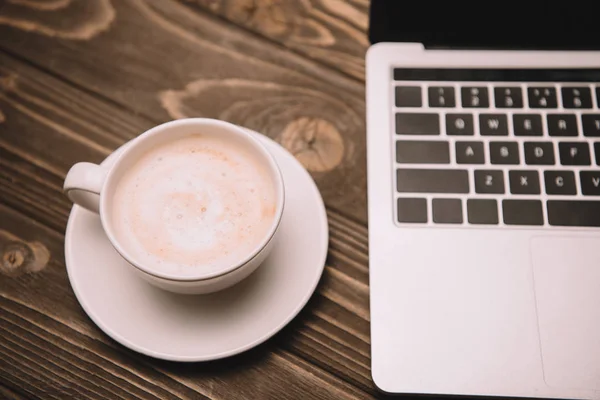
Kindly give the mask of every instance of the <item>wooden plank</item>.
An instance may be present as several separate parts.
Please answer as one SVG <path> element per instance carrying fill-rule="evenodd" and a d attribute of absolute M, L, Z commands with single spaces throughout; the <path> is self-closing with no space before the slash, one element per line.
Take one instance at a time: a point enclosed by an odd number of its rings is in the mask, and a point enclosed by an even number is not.
<path fill-rule="evenodd" d="M 92 325 L 79 308 L 65 275 L 62 238 L 71 204 L 61 193 L 62 178 L 70 164 L 88 157 L 93 161 L 100 161 L 105 155 L 104 151 L 81 145 L 80 136 L 109 148 L 144 129 L 149 121 L 63 82 L 0 53 L 0 63 L 3 73 L 18 77 L 15 85 L 0 98 L 0 108 L 7 117 L 0 127 L 0 201 L 17 211 L 17 217 L 0 217 L 0 228 L 12 235 L 34 243 L 41 243 L 50 255 L 50 261 L 36 274 L 21 274 L 17 280 L 0 279 L 0 292 L 10 303 L 5 308 L 16 307 L 12 317 L 6 317 L 16 331 L 3 332 L 6 336 L 42 335 L 34 325 L 44 315 L 50 317 L 39 330 L 48 331 L 48 326 L 58 321 L 68 326 L 53 325 L 54 336 L 44 337 L 44 341 L 73 336 L 72 328 L 82 336 L 71 344 L 58 341 L 52 353 L 62 358 L 54 362 L 63 369 L 60 376 L 52 375 L 39 382 L 36 393 L 40 395 L 55 380 L 72 378 L 107 358 L 119 357 L 119 363 L 130 369 L 128 360 L 132 353 L 111 342 Z M 272 341 L 284 359 L 300 357 L 318 366 L 317 374 L 340 384 L 336 379 L 342 378 L 372 395 L 376 393 L 370 380 L 369 363 L 369 344 L 366 228 L 330 209 L 331 250 L 325 275 L 316 295 L 300 317 Z M 61 157 L 18 137 L 23 131 L 36 132 L 32 139 L 43 138 L 46 144 L 61 140 Z M 88 349 L 87 363 L 75 370 L 69 369 L 70 356 L 80 348 Z M 25 348 L 13 338 L 6 348 L 7 356 L 16 355 L 14 345 L 20 353 L 37 344 L 35 338 Z M 13 373 L 9 382 L 15 382 L 20 375 L 35 374 L 31 366 L 19 364 L 21 369 Z M 93 396 L 100 390 L 91 383 L 83 383 L 79 390 Z M 75 98 L 87 107 L 69 106 L 69 98 Z M 117 384 L 108 374 L 100 386 Z M 71 111 L 67 118 L 61 110 L 67 106 Z M 105 121 L 109 117 L 116 122 L 114 126 Z M 141 366 L 135 363 L 131 368 L 137 371 Z M 170 378 L 176 380 L 179 374 L 171 373 Z M 49 103 L 55 107 L 40 107 Z M 113 368 L 110 360 L 106 368 Z M 29 222 L 29 217 L 40 223 Z M 64 136 L 65 130 L 73 133 Z"/>
<path fill-rule="evenodd" d="M 76 397 L 107 397 L 121 398 L 133 395 L 145 398 L 169 397 L 160 387 L 155 388 L 160 382 L 148 384 L 148 377 L 135 375 L 152 372 L 149 368 L 126 358 L 118 352 L 119 348 L 102 335 L 89 321 L 79 306 L 69 286 L 64 264 L 62 235 L 42 226 L 6 207 L 0 205 L 0 218 L 2 225 L 0 232 L 0 245 L 3 261 L 7 252 L 6 243 L 17 244 L 24 254 L 29 252 L 37 254 L 30 249 L 42 246 L 50 255 L 50 261 L 32 272 L 12 277 L 5 274 L 0 275 L 0 330 L 2 359 L 8 364 L 1 367 L 10 382 L 16 379 L 40 381 L 32 389 L 37 396 L 71 394 Z M 27 262 L 16 266 L 25 269 L 31 261 L 31 257 L 22 257 Z M 179 387 L 167 379 L 164 384 L 172 389 Z M 112 354 L 113 360 L 105 361 L 105 353 Z M 154 376 L 150 382 L 159 380 L 160 376 Z M 169 398 L 179 397 L 178 392 Z M 158 390 L 158 396 L 151 395 Z"/>
<path fill-rule="evenodd" d="M 179 0 L 195 8 L 218 15 L 234 24 L 281 44 L 303 55 L 330 67 L 341 71 L 360 80 L 364 80 L 364 55 L 369 44 L 367 36 L 368 22 L 368 0 L 305 0 L 301 1 L 269 0 Z"/>
<path fill-rule="evenodd" d="M 15 14 L 15 8 L 0 11 L 0 47 L 46 71 L 44 75 L 9 56 L 0 55 L 0 201 L 58 231 L 63 231 L 70 205 L 59 193 L 65 171 L 73 162 L 82 160 L 99 161 L 116 146 L 155 123 L 183 116 L 207 116 L 223 118 L 261 131 L 287 145 L 312 172 L 328 204 L 332 239 L 328 270 L 316 296 L 294 326 L 273 339 L 289 359 L 299 356 L 319 366 L 316 374 L 331 379 L 322 370 L 345 379 L 374 395 L 368 369 L 368 314 L 366 229 L 350 220 L 366 221 L 364 163 L 363 87 L 295 55 L 234 30 L 226 23 L 192 12 L 178 4 L 133 1 L 125 2 L 90 1 L 86 13 L 70 4 L 67 8 Z M 46 281 L 33 279 L 37 274 L 18 277 L 27 284 L 11 288 L 11 293 L 33 293 L 29 306 L 49 304 L 49 309 L 41 307 L 41 313 L 68 319 L 74 309 L 78 309 L 63 275 Z M 84 317 L 75 321 L 79 330 L 105 339 Z M 62 246 L 53 250 L 50 265 L 62 269 Z M 13 378 L 34 376 L 36 371 L 21 366 L 28 373 L 14 372 Z M 94 394 L 98 389 L 86 382 L 79 390 Z M 42 390 L 47 379 L 32 378 Z M 52 294 L 41 291 L 44 283 L 55 290 Z M 149 43 L 147 32 L 156 32 Z M 132 356 L 125 352 L 124 361 Z"/>
<path fill-rule="evenodd" d="M 8 400 L 25 400 L 29 398 L 25 394 L 26 390 L 24 389 L 20 389 L 17 391 L 12 388 L 10 388 L 1 384 L 0 385 L 0 398 Z"/>
<path fill-rule="evenodd" d="M 149 399 L 158 398 L 291 398 L 324 399 L 329 398 L 352 399 L 370 397 L 338 378 L 310 364 L 281 347 L 278 340 L 274 340 L 248 353 L 218 362 L 186 365 L 159 361 L 136 354 L 111 341 L 90 322 L 78 305 L 68 285 L 62 258 L 63 236 L 0 204 L 0 219 L 7 230 L 0 230 L 0 248 L 5 249 L 8 238 L 26 248 L 42 245 L 51 255 L 51 261 L 37 271 L 13 277 L 2 275 L 0 286 L 0 378 L 18 387 L 31 380 L 28 390 L 39 397 L 106 398 L 128 398 L 132 396 Z"/>
<path fill-rule="evenodd" d="M 0 11 L 0 48 L 86 91 L 95 93 L 103 98 L 155 123 L 187 116 L 202 116 L 222 119 L 257 130 L 277 140 L 294 153 L 313 175 L 328 206 L 362 223 L 366 223 L 366 195 L 364 101 L 364 88 L 362 84 L 257 36 L 250 36 L 244 29 L 231 29 L 231 24 L 212 15 L 190 11 L 189 7 L 174 1 L 154 1 L 132 0 L 116 2 L 90 0 L 85 7 L 74 1 L 63 7 L 39 10 L 36 2 L 7 3 Z M 104 138 L 77 137 L 81 144 L 81 155 L 86 157 L 104 153 L 124 138 L 112 134 L 117 129 L 108 129 Z M 22 87 L 19 76 L 4 76 L 0 88 L 2 103 L 12 103 L 23 93 L 32 96 L 36 86 Z M 36 134 L 24 131 L 22 137 L 9 140 L 31 141 L 30 147 L 41 152 L 44 141 Z M 36 108 L 49 106 L 28 104 L 23 111 L 45 123 Z M 57 147 L 76 131 L 67 129 L 53 146 Z M 77 102 L 78 107 L 88 107 L 82 102 Z M 12 117 L 3 110 L 8 122 Z M 106 124 L 113 120 L 106 114 Z M 55 163 L 67 164 L 58 158 Z"/>
<path fill-rule="evenodd" d="M 70 207 L 68 200 L 60 194 L 63 178 L 71 164 L 81 161 L 99 162 L 115 147 L 151 126 L 152 122 L 124 111 L 83 92 L 0 53 L 0 74 L 11 77 L 10 89 L 0 94 L 0 108 L 6 116 L 5 122 L 0 124 L 0 164 L 5 175 L 0 175 L 1 179 L 5 179 L 5 184 L 0 185 L 0 191 L 10 191 L 16 200 L 11 205 L 22 212 L 29 213 L 44 223 L 59 230 L 63 229 Z M 352 222 L 329 207 L 329 220 L 331 228 L 331 250 L 350 267 L 346 272 L 364 283 L 368 281 L 366 227 Z M 84 139 L 99 145 L 91 148 L 81 143 Z M 19 204 L 28 204 L 25 209 Z M 78 103 L 86 106 L 73 106 Z"/>

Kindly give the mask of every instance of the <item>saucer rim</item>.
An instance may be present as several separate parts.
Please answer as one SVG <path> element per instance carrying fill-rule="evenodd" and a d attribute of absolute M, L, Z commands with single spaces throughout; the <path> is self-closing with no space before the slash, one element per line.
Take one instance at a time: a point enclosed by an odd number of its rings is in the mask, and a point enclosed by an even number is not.
<path fill-rule="evenodd" d="M 306 305 L 314 293 L 320 281 L 324 271 L 328 252 L 329 234 L 328 220 L 325 205 L 320 192 L 313 178 L 299 161 L 282 146 L 270 138 L 249 129 L 244 128 L 256 135 L 259 141 L 265 141 L 266 146 L 272 144 L 288 154 L 291 162 L 296 168 L 300 168 L 314 190 L 314 201 L 319 202 L 319 224 L 324 235 L 322 252 L 318 266 L 314 268 L 316 273 L 311 284 L 307 289 L 305 294 L 294 309 L 275 327 L 258 338 L 242 346 L 218 353 L 185 356 L 169 354 L 155 351 L 138 345 L 116 333 L 102 320 L 98 318 L 89 305 L 85 302 L 85 297 L 80 291 L 71 272 L 74 267 L 75 262 L 68 259 L 72 258 L 73 234 L 75 227 L 74 219 L 79 212 L 87 212 L 82 207 L 74 205 L 70 212 L 65 235 L 65 262 L 68 278 L 74 293 L 80 305 L 88 316 L 104 333 L 117 342 L 133 351 L 155 358 L 164 360 L 189 363 L 211 361 L 230 357 L 247 351 L 263 343 L 280 331 L 294 319 Z M 102 164 L 113 154 L 132 141 L 125 143 L 106 157 Z M 285 211 L 292 212 L 287 206 Z"/>

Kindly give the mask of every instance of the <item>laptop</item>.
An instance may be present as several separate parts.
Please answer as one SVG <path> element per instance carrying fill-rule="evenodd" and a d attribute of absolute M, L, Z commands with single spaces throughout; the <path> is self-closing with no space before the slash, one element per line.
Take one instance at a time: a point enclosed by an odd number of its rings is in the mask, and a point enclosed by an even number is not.
<path fill-rule="evenodd" d="M 485 10 L 474 6 L 467 10 L 438 9 L 438 3 L 418 2 L 430 12 L 408 10 L 407 2 L 373 0 L 371 6 L 370 48 L 366 58 L 367 142 L 371 309 L 372 377 L 378 388 L 388 393 L 469 395 L 550 398 L 600 399 L 600 50 L 600 26 L 586 3 L 573 1 L 558 9 L 524 8 L 509 17 L 508 11 L 489 3 Z M 437 27 L 431 18 L 439 18 L 467 28 L 470 20 L 484 22 L 462 33 L 416 32 L 411 26 Z"/>

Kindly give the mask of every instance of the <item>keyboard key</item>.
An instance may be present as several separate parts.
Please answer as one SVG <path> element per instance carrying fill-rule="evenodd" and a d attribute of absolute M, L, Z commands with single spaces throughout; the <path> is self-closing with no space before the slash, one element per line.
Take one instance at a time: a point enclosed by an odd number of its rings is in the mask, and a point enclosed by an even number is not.
<path fill-rule="evenodd" d="M 555 165 L 554 147 L 552 142 L 525 142 L 524 145 L 525 163 L 528 165 Z"/>
<path fill-rule="evenodd" d="M 460 199 L 432 199 L 432 214 L 434 223 L 458 224 L 462 224 L 463 221 L 462 204 Z"/>
<path fill-rule="evenodd" d="M 596 104 L 600 105 L 600 87 L 596 87 L 595 89 L 596 99 Z"/>
<path fill-rule="evenodd" d="M 541 194 L 540 185 L 538 172 L 534 170 L 514 170 L 509 172 L 509 178 L 510 192 L 513 194 L 523 195 L 526 194 Z"/>
<path fill-rule="evenodd" d="M 467 204 L 468 222 L 472 224 L 498 224 L 498 209 L 496 200 L 480 199 L 467 199 Z"/>
<path fill-rule="evenodd" d="M 513 114 L 513 122 L 514 132 L 515 136 L 543 136 L 543 131 L 542 120 L 541 115 L 531 114 Z"/>
<path fill-rule="evenodd" d="M 467 170 L 447 169 L 438 170 L 434 169 L 398 169 L 396 174 L 397 180 L 397 188 L 398 192 L 426 193 L 469 193 L 469 183 L 468 174 Z"/>
<path fill-rule="evenodd" d="M 479 114 L 480 134 L 483 136 L 507 136 L 508 134 L 507 116 L 502 114 Z"/>
<path fill-rule="evenodd" d="M 475 192 L 481 194 L 501 194 L 505 193 L 504 179 L 503 175 L 503 171 L 499 170 L 475 170 L 474 172 Z"/>
<path fill-rule="evenodd" d="M 542 205 L 541 201 L 537 200 L 503 200 L 502 203 L 504 223 L 508 225 L 526 225 L 539 226 L 544 224 Z"/>
<path fill-rule="evenodd" d="M 564 108 L 571 109 L 580 109 L 584 108 L 587 109 L 592 108 L 592 103 L 591 92 L 588 87 L 561 87 L 562 103 Z"/>
<path fill-rule="evenodd" d="M 425 223 L 428 221 L 427 212 L 427 200 L 423 198 L 398 198 L 397 203 L 397 210 L 398 222 L 403 223 Z"/>
<path fill-rule="evenodd" d="M 553 87 L 530 87 L 527 89 L 528 95 L 529 108 L 557 108 L 557 100 L 556 89 Z"/>
<path fill-rule="evenodd" d="M 582 127 L 584 136 L 593 137 L 600 137 L 600 114 L 582 114 L 581 119 L 582 117 Z"/>
<path fill-rule="evenodd" d="M 457 141 L 455 144 L 456 162 L 459 164 L 485 164 L 484 146 L 482 142 L 461 142 Z"/>
<path fill-rule="evenodd" d="M 464 108 L 489 108 L 489 96 L 487 87 L 461 87 L 461 103 Z"/>
<path fill-rule="evenodd" d="M 490 160 L 492 164 L 516 165 L 520 162 L 518 146 L 518 142 L 489 142 L 490 154 Z"/>
<path fill-rule="evenodd" d="M 396 107 L 422 107 L 422 94 L 421 87 L 417 86 L 395 86 L 395 103 Z"/>
<path fill-rule="evenodd" d="M 544 177 L 546 193 L 552 195 L 573 195 L 577 194 L 577 192 L 574 173 L 571 171 L 544 171 Z"/>
<path fill-rule="evenodd" d="M 559 145 L 559 150 L 560 160 L 562 165 L 589 165 L 591 164 L 589 147 L 588 143 L 582 142 L 560 142 Z"/>
<path fill-rule="evenodd" d="M 594 145 L 594 149 L 596 165 L 600 165 L 600 142 L 595 142 Z"/>
<path fill-rule="evenodd" d="M 406 141 L 400 140 L 396 142 L 396 159 L 398 163 L 421 163 L 442 164 L 446 164 L 450 163 L 449 143 L 445 141 Z"/>
<path fill-rule="evenodd" d="M 569 226 L 592 227 L 600 227 L 600 201 L 554 200 L 547 200 L 548 218 L 549 225 L 558 226 Z"/>
<path fill-rule="evenodd" d="M 580 175 L 581 189 L 583 195 L 587 195 L 600 196 L 600 171 L 580 171 Z"/>
<path fill-rule="evenodd" d="M 469 114 L 446 114 L 446 131 L 447 135 L 474 135 L 474 130 L 473 115 Z"/>
<path fill-rule="evenodd" d="M 455 92 L 453 87 L 429 87 L 428 91 L 429 103 L 429 107 L 456 107 L 455 96 Z"/>
<path fill-rule="evenodd" d="M 548 114 L 547 116 L 548 130 L 549 136 L 578 136 L 578 130 L 576 116 L 573 114 Z"/>
<path fill-rule="evenodd" d="M 498 108 L 523 108 L 523 102 L 522 91 L 520 87 L 494 87 L 495 106 Z"/>
<path fill-rule="evenodd" d="M 440 135 L 440 123 L 438 114 L 430 113 L 396 113 L 396 133 L 400 135 Z"/>

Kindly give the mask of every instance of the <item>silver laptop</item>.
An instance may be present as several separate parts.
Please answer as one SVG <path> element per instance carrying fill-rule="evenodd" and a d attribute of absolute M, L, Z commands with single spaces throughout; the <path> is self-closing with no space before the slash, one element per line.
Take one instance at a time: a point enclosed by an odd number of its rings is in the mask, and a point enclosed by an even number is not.
<path fill-rule="evenodd" d="M 510 21 L 501 32 L 518 32 L 517 39 L 500 35 L 490 20 L 490 32 L 468 30 L 462 34 L 410 32 L 400 21 L 427 19 L 414 13 L 407 18 L 404 2 L 373 0 L 371 12 L 371 46 L 367 55 L 367 125 L 372 364 L 373 381 L 384 392 L 401 393 L 507 396 L 541 398 L 600 399 L 600 50 L 600 34 L 589 27 L 584 3 L 569 2 L 580 19 L 550 9 L 538 23 L 546 26 L 542 33 L 533 18 L 524 26 L 524 20 Z M 462 16 L 446 15 L 460 25 Z M 578 23 L 587 34 L 568 25 Z"/>

